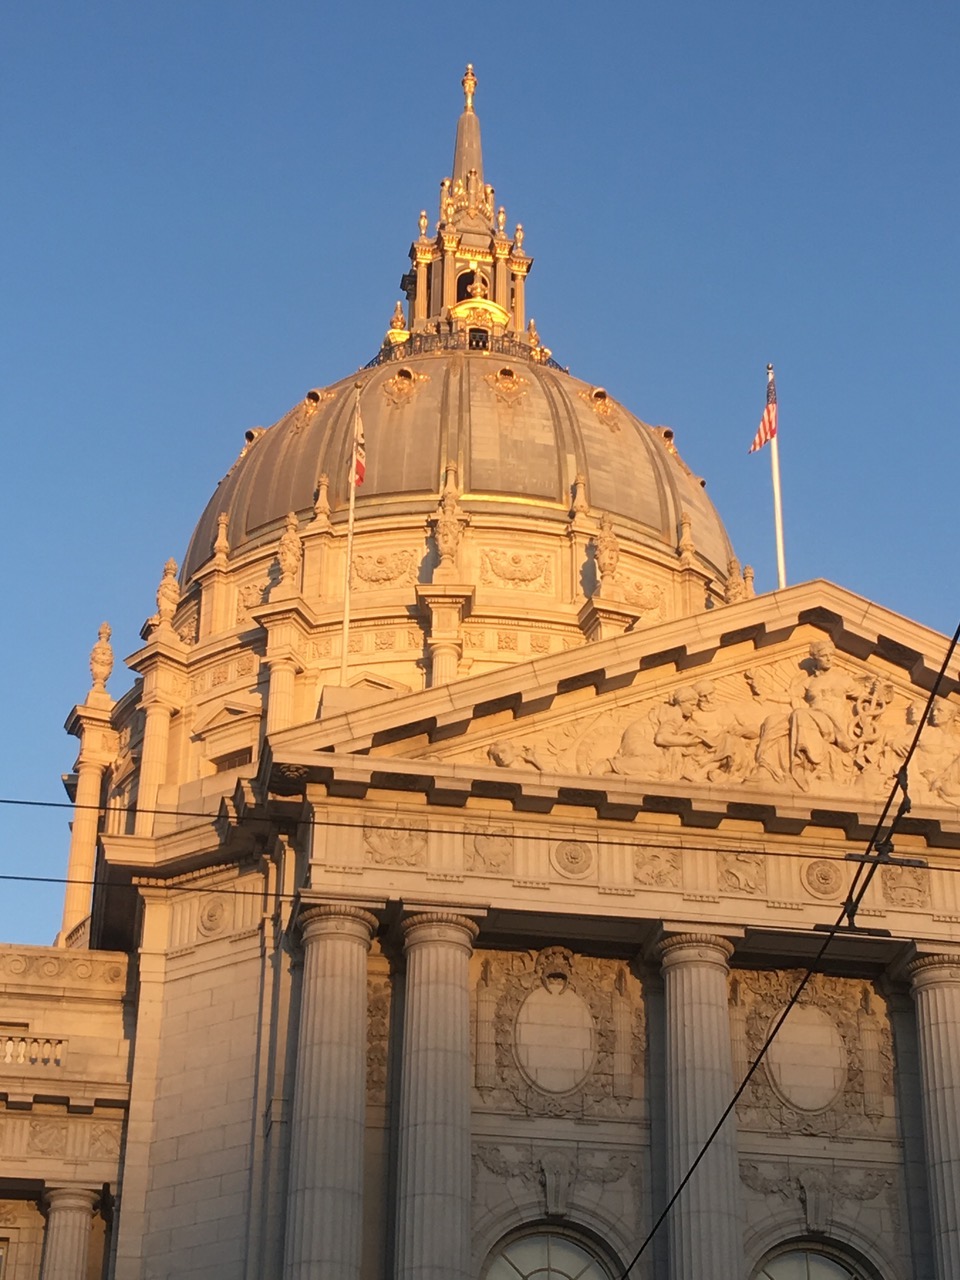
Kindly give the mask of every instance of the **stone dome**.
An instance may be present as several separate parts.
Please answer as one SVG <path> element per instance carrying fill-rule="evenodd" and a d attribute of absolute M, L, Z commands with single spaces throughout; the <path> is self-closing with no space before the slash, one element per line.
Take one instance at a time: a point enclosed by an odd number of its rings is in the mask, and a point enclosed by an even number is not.
<path fill-rule="evenodd" d="M 267 666 L 289 663 L 296 684 L 295 716 L 311 717 L 319 699 L 333 706 L 333 688 L 377 696 L 445 683 L 699 611 L 751 594 L 752 574 L 742 571 L 701 480 L 681 459 L 670 429 L 643 423 L 603 387 L 580 381 L 555 361 L 526 312 L 526 285 L 533 266 L 522 223 L 508 235 L 506 211 L 484 178 L 479 122 L 473 105 L 477 79 L 468 67 L 451 175 L 441 182 L 436 224 L 421 210 L 398 300 L 378 354 L 362 370 L 330 386 L 311 390 L 275 425 L 246 432 L 246 445 L 205 508 L 185 556 L 174 629 L 186 645 L 221 646 L 230 634 L 265 654 Z M 354 448 L 363 438 L 364 482 L 352 485 Z"/>
<path fill-rule="evenodd" d="M 346 519 L 357 385 L 366 449 L 366 476 L 356 495 L 356 525 L 390 516 L 430 515 L 435 509 L 448 462 L 456 463 L 463 510 L 470 515 L 483 511 L 567 524 L 577 504 L 612 516 L 623 546 L 676 561 L 683 514 L 687 513 L 695 558 L 713 579 L 724 580 L 733 553 L 726 532 L 700 481 L 678 455 L 670 429 L 646 425 L 601 388 L 585 383 L 552 363 L 533 361 L 524 345 L 504 339 L 497 350 L 431 350 L 429 337 L 387 347 L 376 365 L 325 389 L 312 391 L 274 426 L 250 437 L 239 459 L 219 485 L 196 528 L 183 566 L 185 584 L 212 555 L 221 512 L 228 515 L 232 555 L 276 542 L 288 511 L 308 520 L 313 513 L 319 476 L 329 476 L 330 521 Z"/>

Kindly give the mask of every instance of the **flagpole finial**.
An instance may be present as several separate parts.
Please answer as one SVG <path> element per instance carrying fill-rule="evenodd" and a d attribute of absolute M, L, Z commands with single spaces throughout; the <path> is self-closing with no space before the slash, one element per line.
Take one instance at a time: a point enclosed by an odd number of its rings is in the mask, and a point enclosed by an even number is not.
<path fill-rule="evenodd" d="M 768 374 L 773 372 L 773 364 L 768 362 L 766 366 L 766 367 Z"/>

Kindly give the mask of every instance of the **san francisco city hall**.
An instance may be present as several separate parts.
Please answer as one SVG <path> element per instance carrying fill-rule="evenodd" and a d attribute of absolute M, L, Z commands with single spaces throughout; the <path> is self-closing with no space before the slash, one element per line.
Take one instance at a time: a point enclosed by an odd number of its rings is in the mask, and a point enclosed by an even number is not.
<path fill-rule="evenodd" d="M 452 163 L 434 214 L 421 213 L 398 305 L 375 360 L 340 382 L 311 390 L 273 427 L 249 431 L 197 524 L 182 564 L 168 561 L 124 692 L 105 623 L 91 653 L 91 687 L 67 718 L 80 750 L 66 786 L 74 803 L 62 931 L 52 947 L 0 946 L 0 1273 L 16 1280 L 617 1280 L 713 1127 L 832 924 L 914 732 L 947 646 L 943 637 L 823 580 L 760 595 L 670 429 L 644 424 L 607 389 L 578 380 L 558 364 L 527 314 L 528 246 L 486 181 L 469 67 Z M 896 838 L 898 856 L 874 876 L 853 930 L 841 931 L 678 1203 L 630 1276 L 674 1280 L 958 1280 L 960 1256 L 960 695 L 948 677 L 908 771 L 912 810 Z M 367 455 L 350 535 L 349 500 L 358 411 Z"/>

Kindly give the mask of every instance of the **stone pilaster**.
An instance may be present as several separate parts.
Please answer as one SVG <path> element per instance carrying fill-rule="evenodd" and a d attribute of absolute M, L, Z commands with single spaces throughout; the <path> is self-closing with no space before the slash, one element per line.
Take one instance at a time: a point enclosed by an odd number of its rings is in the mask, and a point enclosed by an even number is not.
<path fill-rule="evenodd" d="M 365 1113 L 367 1027 L 367 957 L 377 920 L 361 908 L 334 904 L 310 907 L 302 913 L 303 961 L 301 1006 L 293 1110 L 284 1276 L 286 1280 L 360 1280 L 363 1219 L 363 1156 Z"/>
<path fill-rule="evenodd" d="M 734 947 L 724 937 L 693 933 L 671 936 L 660 944 L 666 1001 L 666 1118 L 668 1186 L 671 1193 L 688 1171 L 730 1099 L 734 1089 L 727 987 L 728 961 Z M 731 1115 L 672 1210 L 669 1218 L 670 1280 L 728 1280 L 745 1274 L 735 1121 Z"/>
<path fill-rule="evenodd" d="M 67 945 L 69 934 L 89 916 L 96 861 L 102 781 L 105 770 L 116 756 L 117 736 L 110 723 L 112 700 L 106 698 L 106 706 L 77 706 L 66 722 L 67 731 L 80 737 L 81 748 L 75 765 L 77 780 L 61 932 L 58 941 L 60 945 Z"/>
<path fill-rule="evenodd" d="M 916 1006 L 921 1076 L 921 1089 L 936 1280 L 955 1280 L 960 1274 L 960 956 L 935 955 L 921 957 L 909 967 Z"/>
<path fill-rule="evenodd" d="M 145 715 L 143 747 L 138 787 L 135 834 L 150 836 L 154 831 L 159 790 L 166 780 L 171 716 L 171 708 L 159 700 L 145 703 Z"/>
<path fill-rule="evenodd" d="M 397 1280 L 467 1280 L 469 1272 L 471 1214 L 470 1055 L 468 965 L 478 927 L 471 919 L 453 913 L 433 912 L 410 916 L 403 924 L 407 965 L 403 1038 L 399 1144 L 399 1182 Z"/>
<path fill-rule="evenodd" d="M 86 1280 L 92 1213 L 99 1192 L 86 1188 L 53 1187 L 47 1190 L 45 1197 L 47 1215 L 40 1280 Z"/>
<path fill-rule="evenodd" d="M 431 661 L 430 687 L 438 687 L 456 680 L 462 648 L 462 624 L 472 609 L 474 590 L 471 586 L 443 583 L 417 586 L 416 591 L 420 613 L 427 623 L 427 644 Z"/>

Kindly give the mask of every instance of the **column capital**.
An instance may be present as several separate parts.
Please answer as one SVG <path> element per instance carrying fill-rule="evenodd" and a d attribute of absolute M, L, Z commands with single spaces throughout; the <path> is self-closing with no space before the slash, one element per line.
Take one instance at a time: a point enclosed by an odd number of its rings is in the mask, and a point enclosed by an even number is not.
<path fill-rule="evenodd" d="M 82 1186 L 52 1186 L 44 1189 L 43 1203 L 48 1213 L 52 1211 L 67 1210 L 83 1211 L 92 1214 L 101 1194 L 100 1190 Z"/>
<path fill-rule="evenodd" d="M 324 936 L 352 937 L 369 946 L 379 923 L 375 915 L 361 908 L 344 904 L 322 904 L 308 906 L 300 912 L 299 925 L 304 946 Z"/>
<path fill-rule="evenodd" d="M 927 988 L 935 986 L 945 986 L 960 985 L 960 955 L 940 954 L 919 956 L 907 965 L 907 973 L 911 981 L 911 989 L 915 991 L 921 988 Z"/>
<path fill-rule="evenodd" d="M 734 951 L 734 946 L 726 937 L 707 933 L 690 932 L 672 935 L 665 938 L 659 943 L 656 949 L 664 969 L 683 964 L 705 964 L 718 966 L 726 972 L 729 966 L 728 962 Z"/>
<path fill-rule="evenodd" d="M 472 953 L 473 944 L 479 933 L 479 927 L 475 921 L 454 911 L 431 911 L 414 913 L 402 921 L 401 926 L 404 937 L 404 949 L 408 952 L 417 946 L 436 942 L 449 943 L 463 948 L 468 954 Z"/>

